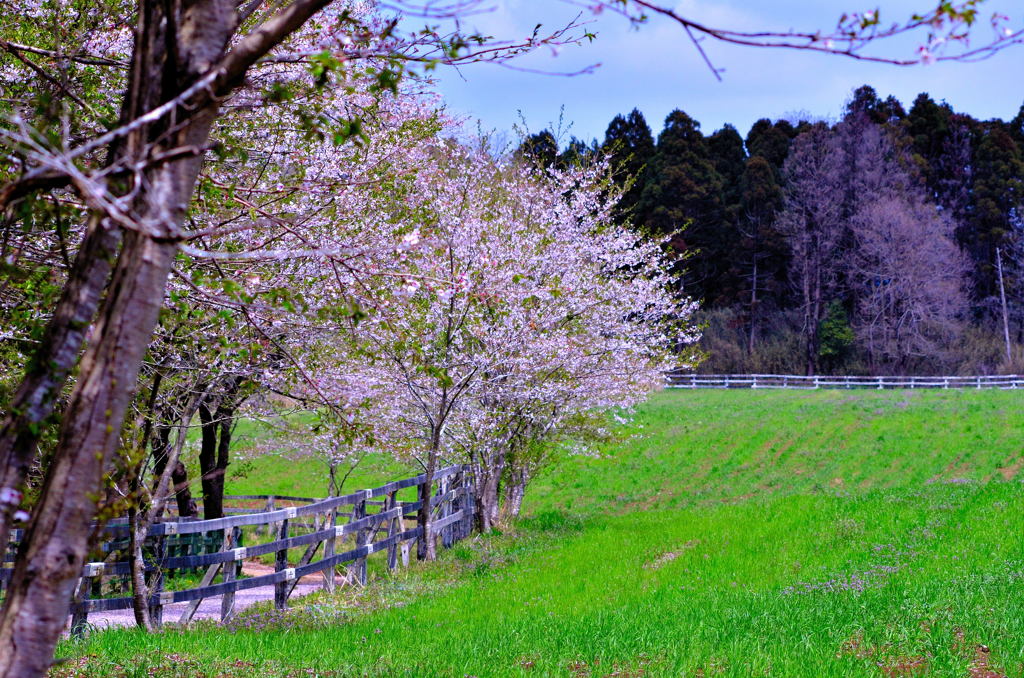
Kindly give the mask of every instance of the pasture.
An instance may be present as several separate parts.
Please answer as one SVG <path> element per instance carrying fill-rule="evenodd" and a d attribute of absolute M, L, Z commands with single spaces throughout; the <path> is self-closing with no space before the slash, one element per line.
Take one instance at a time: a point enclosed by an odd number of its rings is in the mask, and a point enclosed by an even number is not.
<path fill-rule="evenodd" d="M 379 571 L 365 589 L 315 595 L 286 613 L 250 609 L 227 628 L 204 625 L 150 636 L 131 630 L 107 631 L 59 646 L 57 655 L 68 659 L 52 674 L 99 676 L 573 676 L 955 676 L 987 678 L 1024 676 L 1024 473 L 1024 420 L 1017 391 L 697 391 L 659 393 L 624 427 L 619 440 L 592 457 L 569 457 L 537 479 L 528 492 L 525 518 L 505 533 L 474 537 L 443 553 L 438 563 L 414 566 L 391 577 Z M 310 495 L 323 494 L 324 472 L 318 463 L 256 459 L 229 480 L 228 492 L 273 491 Z M 400 472 L 391 461 L 367 459 L 352 484 Z"/>

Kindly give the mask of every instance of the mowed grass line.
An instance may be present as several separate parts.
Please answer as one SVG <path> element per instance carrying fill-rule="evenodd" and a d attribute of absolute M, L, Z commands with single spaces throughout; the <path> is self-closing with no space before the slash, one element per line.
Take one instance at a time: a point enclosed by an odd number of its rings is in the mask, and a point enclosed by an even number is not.
<path fill-rule="evenodd" d="M 293 671 L 352 676 L 903 676 L 1024 676 L 1024 491 L 998 470 L 1022 448 L 1016 393 L 661 393 L 638 414 L 633 438 L 598 459 L 574 459 L 539 480 L 518 537 L 481 537 L 445 552 L 440 564 L 415 567 L 366 591 L 386 601 L 360 610 L 358 597 L 344 604 L 326 597 L 267 631 L 199 629 L 148 636 L 132 631 L 105 632 L 61 650 L 79 656 L 95 655 L 77 670 L 86 675 L 176 675 L 184 664 L 163 657 L 191 657 L 211 675 L 285 675 Z M 658 493 L 643 497 L 643 484 L 656 486 Z M 328 623 L 309 621 L 325 609 Z M 989 443 L 974 449 L 976 433 Z"/>

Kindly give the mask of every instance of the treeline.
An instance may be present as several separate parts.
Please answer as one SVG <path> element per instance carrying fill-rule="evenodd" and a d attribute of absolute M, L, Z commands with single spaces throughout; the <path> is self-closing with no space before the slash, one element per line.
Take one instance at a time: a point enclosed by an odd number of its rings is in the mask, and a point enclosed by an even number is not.
<path fill-rule="evenodd" d="M 895 97 L 881 98 L 871 86 L 855 90 L 838 122 L 760 119 L 744 136 L 730 124 L 706 136 L 698 123 L 680 109 L 670 113 L 657 139 L 639 110 L 613 118 L 602 143 L 571 140 L 563 150 L 549 130 L 527 137 L 520 150 L 544 165 L 568 165 L 599 151 L 612 155 L 617 170 L 614 178 L 625 190 L 617 216 L 673 251 L 681 287 L 701 303 L 707 359 L 701 369 L 708 372 L 977 373 L 1024 371 L 1024 156 L 1024 106 L 1012 121 L 980 121 L 920 93 L 908 111 Z"/>

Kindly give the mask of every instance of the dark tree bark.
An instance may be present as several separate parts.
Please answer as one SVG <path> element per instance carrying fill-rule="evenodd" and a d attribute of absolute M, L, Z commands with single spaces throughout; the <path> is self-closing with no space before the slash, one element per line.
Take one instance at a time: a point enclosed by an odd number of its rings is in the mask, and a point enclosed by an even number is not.
<path fill-rule="evenodd" d="M 230 449 L 233 429 L 237 410 L 245 400 L 245 395 L 242 391 L 244 383 L 243 377 L 232 377 L 227 383 L 223 392 L 214 398 L 205 401 L 198 407 L 201 425 L 201 444 L 199 458 L 205 520 L 223 517 L 224 492 L 226 473 L 230 460 Z"/>
<path fill-rule="evenodd" d="M 171 489 L 174 495 L 179 516 L 184 517 L 197 515 L 197 507 L 191 495 L 186 468 L 180 460 L 175 459 L 172 464 L 170 477 Z M 171 460 L 172 448 L 170 437 L 173 429 L 169 426 L 163 425 L 158 428 L 157 438 L 153 441 L 154 449 L 154 465 L 153 474 L 155 478 L 160 478 Z"/>
<path fill-rule="evenodd" d="M 204 518 L 208 520 L 223 517 L 224 482 L 229 459 L 229 453 L 234 410 L 218 406 L 213 412 L 205 403 L 199 410 L 200 414 L 202 439 L 199 457 L 203 500 Z"/>

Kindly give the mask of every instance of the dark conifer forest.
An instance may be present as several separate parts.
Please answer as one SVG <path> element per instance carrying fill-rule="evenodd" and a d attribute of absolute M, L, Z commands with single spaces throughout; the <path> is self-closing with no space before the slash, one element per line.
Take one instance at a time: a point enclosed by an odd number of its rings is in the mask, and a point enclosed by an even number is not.
<path fill-rule="evenodd" d="M 745 134 L 729 124 L 710 134 L 679 108 L 668 115 L 657 135 L 639 110 L 616 116 L 609 124 L 603 142 L 572 139 L 562 147 L 548 130 L 527 138 L 521 150 L 544 165 L 565 165 L 602 150 L 613 158 L 615 180 L 625 190 L 617 216 L 648 237 L 662 241 L 678 269 L 680 290 L 701 302 L 706 358 L 700 371 L 744 373 L 947 374 L 1024 373 L 1024 105 L 1013 120 L 978 120 L 922 93 L 907 107 L 892 96 L 884 98 L 866 84 L 853 92 L 839 121 L 760 119 Z"/>

